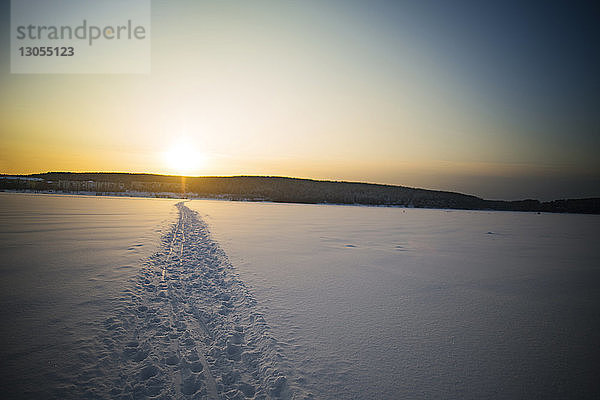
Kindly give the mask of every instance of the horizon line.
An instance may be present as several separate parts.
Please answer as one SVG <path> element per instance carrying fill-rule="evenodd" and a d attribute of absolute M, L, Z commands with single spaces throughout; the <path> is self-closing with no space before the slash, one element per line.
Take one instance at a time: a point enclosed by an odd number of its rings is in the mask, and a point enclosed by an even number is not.
<path fill-rule="evenodd" d="M 436 192 L 457 194 L 475 197 L 482 200 L 495 201 L 513 202 L 534 200 L 541 202 L 557 201 L 562 200 L 575 200 L 596 199 L 600 198 L 592 196 L 572 198 L 567 197 L 557 198 L 548 201 L 544 201 L 534 198 L 523 198 L 516 200 L 491 199 L 478 196 L 473 194 L 456 191 L 435 189 L 420 187 L 407 186 L 403 185 L 386 183 L 362 181 L 354 181 L 330 179 L 321 179 L 306 177 L 300 177 L 277 175 L 178 175 L 149 172 L 97 171 L 79 171 L 75 172 L 71 171 L 48 171 L 44 172 L 24 174 L 8 174 L 0 171 L 1 176 L 30 176 L 56 173 L 59 174 L 118 174 L 141 175 L 148 175 L 178 178 L 238 178 L 242 177 L 257 178 L 277 178 L 303 180 L 318 182 L 345 183 L 398 187 L 416 190 L 423 190 Z"/>

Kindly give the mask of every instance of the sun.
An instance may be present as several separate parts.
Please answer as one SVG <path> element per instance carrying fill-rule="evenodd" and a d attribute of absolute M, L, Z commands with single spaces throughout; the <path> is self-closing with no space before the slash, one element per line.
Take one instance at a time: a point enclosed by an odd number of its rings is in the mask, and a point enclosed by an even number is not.
<path fill-rule="evenodd" d="M 191 143 L 184 141 L 176 141 L 164 154 L 164 160 L 166 165 L 170 172 L 183 175 L 197 173 L 202 166 L 204 165 L 206 158 L 204 154 L 196 149 Z"/>

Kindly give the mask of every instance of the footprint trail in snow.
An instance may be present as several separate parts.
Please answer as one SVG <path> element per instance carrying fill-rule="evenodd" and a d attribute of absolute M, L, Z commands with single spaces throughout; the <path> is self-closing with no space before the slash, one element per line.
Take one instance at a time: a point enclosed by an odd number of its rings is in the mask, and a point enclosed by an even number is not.
<path fill-rule="evenodd" d="M 221 399 L 291 399 L 312 398 L 311 394 L 306 394 L 288 372 L 282 369 L 284 357 L 277 342 L 272 336 L 263 316 L 256 310 L 256 303 L 250 292 L 238 278 L 222 249 L 211 238 L 207 227 L 192 210 L 179 202 L 179 218 L 171 231 L 162 238 L 161 248 L 146 261 L 135 284 L 125 292 L 121 300 L 122 305 L 114 317 L 106 319 L 99 343 L 101 347 L 98 362 L 80 371 L 78 385 L 89 398 Z"/>

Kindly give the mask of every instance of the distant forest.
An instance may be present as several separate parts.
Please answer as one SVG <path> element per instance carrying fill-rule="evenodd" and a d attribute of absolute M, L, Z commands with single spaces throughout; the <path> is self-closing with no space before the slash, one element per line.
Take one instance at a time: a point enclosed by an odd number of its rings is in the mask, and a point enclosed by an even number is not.
<path fill-rule="evenodd" d="M 112 193 L 145 192 L 165 197 L 170 193 L 185 197 L 200 197 L 236 200 L 264 201 L 313 204 L 319 203 L 369 205 L 378 206 L 396 206 L 424 208 L 549 212 L 600 214 L 600 198 L 576 199 L 566 199 L 543 202 L 532 199 L 513 201 L 486 200 L 475 196 L 451 192 L 421 189 L 390 185 L 315 180 L 279 177 L 245 176 L 223 177 L 187 177 L 144 174 L 114 173 L 82 173 L 52 172 L 50 173 L 14 176 L 0 175 L 0 190 L 21 190 L 67 192 L 94 192 L 99 195 Z"/>

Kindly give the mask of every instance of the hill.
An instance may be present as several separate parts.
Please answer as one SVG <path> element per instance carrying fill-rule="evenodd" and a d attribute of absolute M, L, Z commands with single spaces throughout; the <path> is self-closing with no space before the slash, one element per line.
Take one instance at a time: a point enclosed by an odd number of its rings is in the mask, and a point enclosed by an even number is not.
<path fill-rule="evenodd" d="M 430 190 L 391 185 L 334 181 L 324 181 L 283 177 L 247 176 L 219 177 L 188 177 L 146 174 L 118 173 L 85 173 L 51 172 L 21 176 L 0 176 L 0 189 L 75 192 L 95 192 L 99 194 L 109 193 L 146 192 L 158 195 L 162 193 L 177 193 L 189 196 L 243 200 L 300 203 L 323 203 L 413 207 L 422 208 L 551 212 L 582 213 L 600 214 L 600 198 L 555 200 L 546 203 L 531 199 L 516 201 L 487 200 L 475 196 L 452 192 Z"/>

